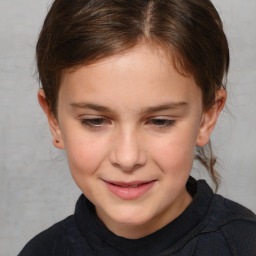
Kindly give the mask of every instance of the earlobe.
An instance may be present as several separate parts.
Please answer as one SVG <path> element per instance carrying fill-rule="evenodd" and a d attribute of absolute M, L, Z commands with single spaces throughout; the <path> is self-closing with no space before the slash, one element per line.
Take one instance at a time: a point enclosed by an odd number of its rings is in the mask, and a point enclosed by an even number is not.
<path fill-rule="evenodd" d="M 214 105 L 203 113 L 201 123 L 198 134 L 196 144 L 198 146 L 204 146 L 209 142 L 210 138 L 210 136 L 217 122 L 218 117 L 224 106 L 226 101 L 227 95 L 225 89 L 221 89 L 216 92 L 215 101 Z"/>
<path fill-rule="evenodd" d="M 56 117 L 55 116 L 51 110 L 48 103 L 43 89 L 39 89 L 38 94 L 38 100 L 41 107 L 45 113 L 47 117 L 51 133 L 53 137 L 53 144 L 56 148 L 63 149 L 65 148 L 60 127 Z"/>

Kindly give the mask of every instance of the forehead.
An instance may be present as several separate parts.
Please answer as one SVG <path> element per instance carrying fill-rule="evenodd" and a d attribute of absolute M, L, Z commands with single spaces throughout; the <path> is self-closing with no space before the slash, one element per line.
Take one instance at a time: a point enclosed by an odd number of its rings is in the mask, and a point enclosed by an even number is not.
<path fill-rule="evenodd" d="M 118 64 L 124 61 L 128 61 L 130 57 L 130 59 L 139 59 L 138 56 L 140 57 L 140 60 L 145 61 L 156 59 L 155 57 L 162 62 L 163 65 L 170 66 L 174 67 L 178 73 L 186 77 L 194 77 L 193 73 L 190 69 L 187 61 L 183 59 L 181 55 L 175 50 L 173 46 L 164 44 L 166 43 L 148 41 L 143 40 L 131 48 L 129 48 L 120 52 L 115 52 L 108 56 L 101 59 L 92 60 L 83 65 L 80 64 L 69 68 L 65 68 L 62 72 L 62 78 L 69 74 L 74 72 L 83 67 L 86 67 L 88 70 L 97 67 L 109 65 L 109 66 L 114 63 Z M 139 61 L 133 64 L 140 65 Z"/>
<path fill-rule="evenodd" d="M 169 57 L 161 48 L 154 48 L 143 45 L 134 48 L 124 53 L 114 55 L 91 65 L 79 67 L 78 69 L 64 73 L 59 95 L 61 100 L 77 102 L 90 99 L 111 104 L 113 105 L 116 101 L 112 98 L 117 98 L 122 99 L 123 106 L 134 103 L 137 99 L 142 105 L 143 102 L 150 101 L 157 103 L 157 101 L 161 102 L 189 100 L 191 96 L 201 96 L 193 77 L 184 76 L 177 71 Z"/>

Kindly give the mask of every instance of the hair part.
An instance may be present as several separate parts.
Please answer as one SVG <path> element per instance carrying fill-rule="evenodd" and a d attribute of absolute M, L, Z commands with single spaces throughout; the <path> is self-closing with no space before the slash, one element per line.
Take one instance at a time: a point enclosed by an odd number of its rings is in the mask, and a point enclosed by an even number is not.
<path fill-rule="evenodd" d="M 122 53 L 141 43 L 145 43 L 154 46 L 161 47 L 171 59 L 177 71 L 184 75 L 192 75 L 202 92 L 202 100 L 205 111 L 212 107 L 215 101 L 215 92 L 221 88 L 226 88 L 226 76 L 229 66 L 229 50 L 221 19 L 210 0 L 85 0 L 55 0 L 52 5 L 44 22 L 38 41 L 36 49 L 37 64 L 39 77 L 51 110 L 57 117 L 58 95 L 63 73 L 83 65 L 88 65 L 113 55 Z M 205 153 L 204 148 L 198 148 L 196 157 L 207 169 L 217 188 L 218 186 L 218 176 L 214 168 L 216 160 L 213 156 L 210 143 L 208 143 L 210 155 Z"/>

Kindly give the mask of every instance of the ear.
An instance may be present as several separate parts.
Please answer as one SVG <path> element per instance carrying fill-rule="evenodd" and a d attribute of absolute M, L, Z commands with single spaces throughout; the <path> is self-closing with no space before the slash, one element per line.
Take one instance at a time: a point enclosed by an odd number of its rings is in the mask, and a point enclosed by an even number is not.
<path fill-rule="evenodd" d="M 39 89 L 38 94 L 38 100 L 41 107 L 47 116 L 50 129 L 53 139 L 53 144 L 56 148 L 63 149 L 65 148 L 64 143 L 62 137 L 61 129 L 60 127 L 57 119 L 50 109 L 49 105 L 48 103 L 43 89 Z"/>
<path fill-rule="evenodd" d="M 215 101 L 214 105 L 203 113 L 201 122 L 196 143 L 197 146 L 205 146 L 209 141 L 210 140 L 210 136 L 216 124 L 218 117 L 224 106 L 226 101 L 227 95 L 226 91 L 223 89 L 221 89 L 216 92 Z"/>

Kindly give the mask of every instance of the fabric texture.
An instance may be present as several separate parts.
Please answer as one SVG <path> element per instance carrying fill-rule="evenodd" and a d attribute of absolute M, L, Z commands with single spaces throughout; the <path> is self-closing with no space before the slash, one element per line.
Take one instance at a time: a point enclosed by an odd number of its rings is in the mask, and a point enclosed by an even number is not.
<path fill-rule="evenodd" d="M 101 221 L 96 216 L 94 205 L 82 194 L 76 204 L 75 214 L 56 224 L 33 238 L 24 248 L 18 256 L 130 256 L 199 256 L 256 256 L 256 216 L 249 210 L 242 206 L 219 195 L 215 194 L 204 180 L 195 181 L 191 176 L 187 184 L 187 189 L 193 197 L 193 201 L 191 203 L 182 214 L 166 226 L 152 234 L 139 239 L 128 239 L 117 236 L 107 229 Z"/>

